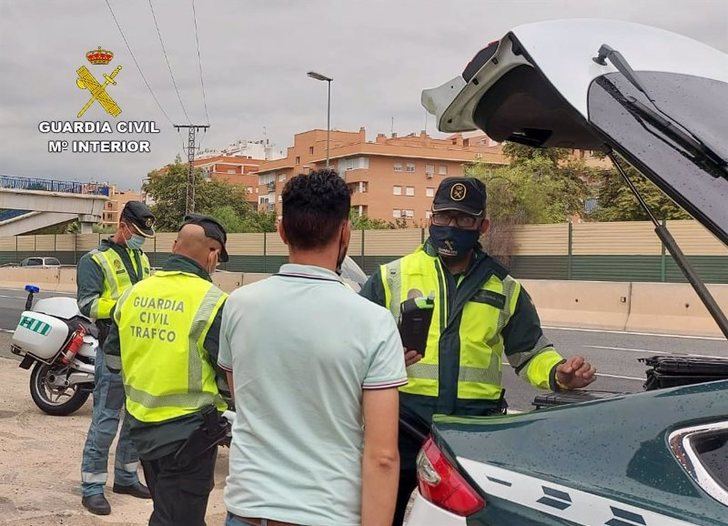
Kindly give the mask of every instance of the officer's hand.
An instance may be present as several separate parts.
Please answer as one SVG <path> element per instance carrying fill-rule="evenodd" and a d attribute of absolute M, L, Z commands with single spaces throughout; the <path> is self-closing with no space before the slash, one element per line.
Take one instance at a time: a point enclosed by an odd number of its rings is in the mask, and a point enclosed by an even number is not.
<path fill-rule="evenodd" d="M 424 357 L 415 350 L 411 350 L 405 349 L 405 365 L 408 367 L 420 361 Z"/>
<path fill-rule="evenodd" d="M 559 385 L 567 389 L 576 389 L 585 387 L 593 382 L 596 378 L 596 368 L 580 356 L 574 356 L 569 358 L 563 363 L 556 367 L 556 378 Z"/>

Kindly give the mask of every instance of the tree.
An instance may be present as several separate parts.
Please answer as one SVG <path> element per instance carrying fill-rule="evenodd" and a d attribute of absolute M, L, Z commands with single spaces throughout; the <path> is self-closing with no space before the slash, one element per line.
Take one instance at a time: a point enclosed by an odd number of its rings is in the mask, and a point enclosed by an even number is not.
<path fill-rule="evenodd" d="M 472 164 L 466 168 L 466 174 L 480 179 L 485 183 L 488 195 L 488 214 L 493 221 L 514 224 L 555 223 L 564 221 L 583 210 L 584 201 L 588 195 L 588 187 L 580 175 L 586 170 L 577 163 L 571 163 L 561 168 L 545 156 L 516 161 L 505 167 L 496 167 L 482 163 Z"/>
<path fill-rule="evenodd" d="M 380 219 L 370 218 L 366 215 L 359 215 L 356 211 L 352 210 L 350 214 L 350 218 L 353 230 L 376 230 L 387 229 L 402 228 L 402 227 Z"/>
<path fill-rule="evenodd" d="M 509 158 L 511 165 L 518 165 L 534 159 L 544 159 L 549 161 L 553 166 L 557 166 L 566 161 L 571 157 L 571 150 L 563 148 L 537 148 L 507 141 L 503 147 L 503 153 Z"/>
<path fill-rule="evenodd" d="M 484 240 L 486 250 L 507 265 L 515 249 L 512 232 L 514 225 L 522 224 L 559 223 L 584 210 L 584 203 L 589 194 L 590 171 L 582 161 L 573 159 L 570 150 L 552 148 L 540 149 L 507 142 L 502 149 L 510 161 L 509 166 L 495 166 L 482 163 L 472 164 L 466 167 L 465 174 L 484 181 L 487 191 L 487 210 L 491 223 L 491 230 Z"/>
<path fill-rule="evenodd" d="M 275 230 L 275 215 L 268 213 L 260 213 L 252 208 L 246 201 L 246 189 L 238 185 L 234 185 L 221 181 L 206 181 L 201 169 L 195 169 L 193 173 L 195 188 L 195 208 L 198 213 L 214 216 L 222 215 L 231 228 L 230 232 L 259 232 Z M 176 231 L 185 216 L 188 167 L 178 159 L 163 170 L 150 172 L 148 181 L 144 186 L 144 190 L 154 201 L 152 209 L 157 219 L 157 230 L 162 231 Z"/>
<path fill-rule="evenodd" d="M 260 212 L 250 213 L 244 216 L 240 216 L 236 210 L 230 205 L 225 205 L 212 210 L 209 215 L 217 219 L 225 228 L 228 233 L 261 232 L 274 232 L 276 229 L 276 216 L 275 212 Z"/>
<path fill-rule="evenodd" d="M 598 170 L 597 199 L 597 209 L 589 215 L 589 219 L 597 221 L 629 221 L 650 220 L 649 216 L 644 211 L 626 183 L 616 169 Z M 649 180 L 624 161 L 619 161 L 653 213 L 659 219 L 691 219 L 690 215 L 677 205 Z"/>

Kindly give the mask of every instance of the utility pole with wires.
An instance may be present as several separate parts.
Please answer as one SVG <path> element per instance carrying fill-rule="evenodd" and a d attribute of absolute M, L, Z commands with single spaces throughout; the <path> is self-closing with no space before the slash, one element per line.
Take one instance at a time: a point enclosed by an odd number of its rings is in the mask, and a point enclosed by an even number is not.
<path fill-rule="evenodd" d="M 187 124 L 189 125 L 174 125 L 178 132 L 182 129 L 187 129 L 188 133 L 187 150 L 187 154 L 189 166 L 188 171 L 188 180 L 186 196 L 185 211 L 186 215 L 195 211 L 195 195 L 194 172 L 194 162 L 196 151 L 196 133 L 201 130 L 205 132 L 211 126 L 207 125 Z"/>

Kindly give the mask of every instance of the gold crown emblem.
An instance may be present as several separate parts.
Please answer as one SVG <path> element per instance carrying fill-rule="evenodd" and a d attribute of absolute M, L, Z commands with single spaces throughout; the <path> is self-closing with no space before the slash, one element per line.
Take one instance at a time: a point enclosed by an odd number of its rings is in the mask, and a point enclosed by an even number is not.
<path fill-rule="evenodd" d="M 110 51 L 103 49 L 99 46 L 96 50 L 87 51 L 86 56 L 87 60 L 92 64 L 97 65 L 105 65 L 109 63 L 113 58 L 114 54 Z"/>

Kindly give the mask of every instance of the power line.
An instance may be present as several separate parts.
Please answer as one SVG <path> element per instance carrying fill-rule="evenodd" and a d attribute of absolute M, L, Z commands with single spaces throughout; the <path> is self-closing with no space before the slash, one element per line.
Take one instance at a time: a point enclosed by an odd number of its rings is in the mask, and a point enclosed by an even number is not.
<path fill-rule="evenodd" d="M 161 33 L 153 6 L 151 0 L 148 0 L 149 5 L 161 47 L 169 72 L 172 84 L 176 92 L 178 100 L 188 122 L 189 124 L 190 119 L 182 100 L 180 92 L 174 77 L 170 61 L 164 45 Z"/>
<path fill-rule="evenodd" d="M 204 84 L 199 41 L 197 20 L 195 7 L 194 0 L 191 0 L 192 5 L 195 33 L 196 44 L 197 50 L 199 70 L 201 87 L 202 89 L 203 101 L 207 123 L 209 124 L 210 121 L 206 99 L 206 94 Z"/>
<path fill-rule="evenodd" d="M 114 21 L 129 52 L 145 84 L 154 100 L 161 111 L 169 122 L 169 123 L 173 125 L 173 123 L 169 116 L 160 103 L 143 73 L 141 68 L 131 48 L 119 23 L 108 0 L 105 0 L 106 3 Z"/>

